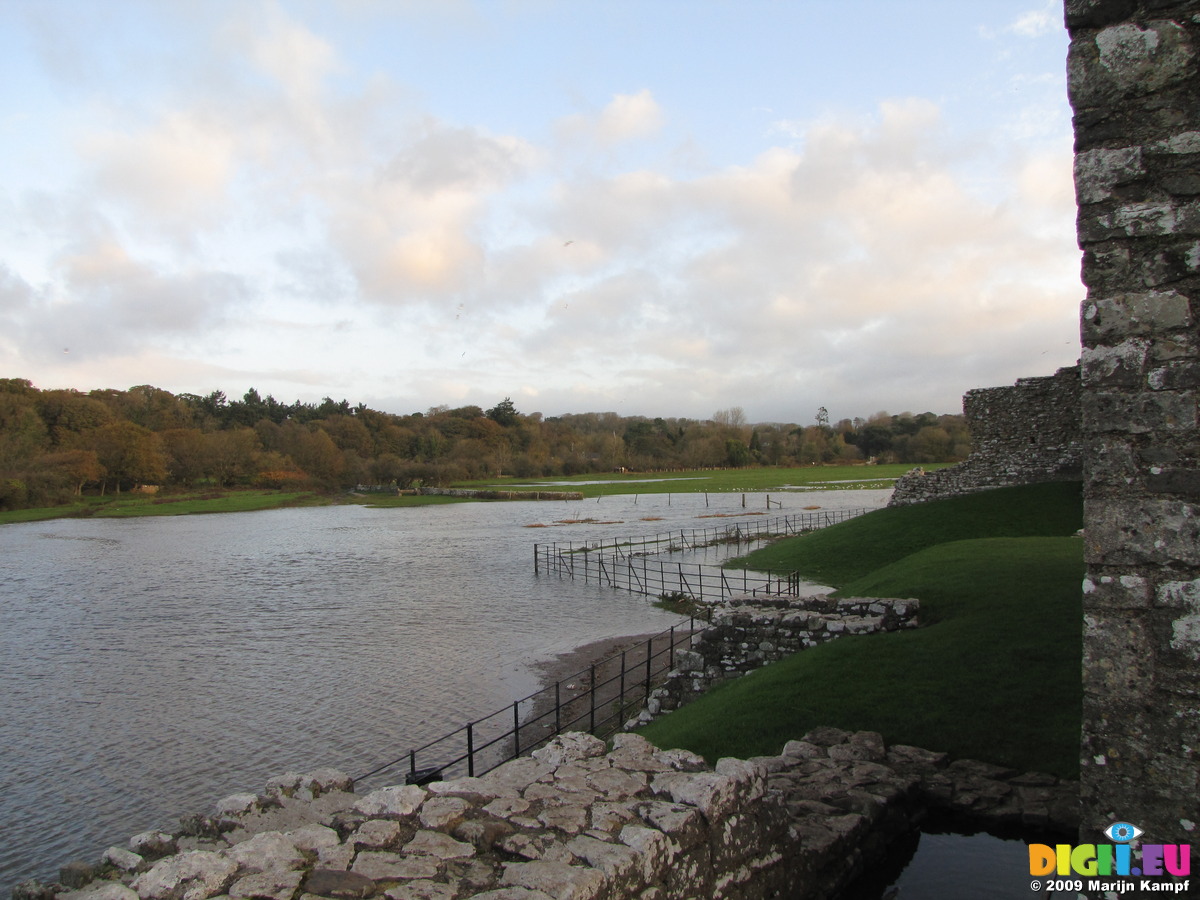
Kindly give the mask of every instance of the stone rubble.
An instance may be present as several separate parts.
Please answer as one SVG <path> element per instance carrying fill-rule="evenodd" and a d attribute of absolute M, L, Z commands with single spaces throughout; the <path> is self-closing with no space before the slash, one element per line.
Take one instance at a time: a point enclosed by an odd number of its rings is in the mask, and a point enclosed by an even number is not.
<path fill-rule="evenodd" d="M 625 723 L 626 730 L 634 729 L 697 698 L 717 682 L 736 677 L 810 647 L 847 634 L 866 634 L 917 627 L 918 599 L 866 598 L 835 599 L 825 595 L 799 598 L 744 595 L 713 605 L 711 623 L 701 632 L 693 636 L 690 649 L 675 652 L 673 666 L 663 685 L 650 692 L 647 703 L 636 717 Z"/>
<path fill-rule="evenodd" d="M 886 747 L 879 734 L 820 728 L 786 745 L 779 756 L 720 760 L 713 769 L 687 750 L 659 750 L 638 735 L 620 733 L 609 748 L 590 734 L 563 733 L 529 758 L 516 759 L 484 775 L 418 786 L 397 785 L 355 794 L 350 778 L 330 771 L 273 778 L 261 795 L 237 794 L 220 800 L 211 816 L 190 816 L 178 833 L 148 832 L 108 849 L 98 864 L 71 863 L 58 884 L 22 883 L 13 892 L 14 900 L 287 900 L 452 900 L 469 897 L 509 900 L 590 900 L 694 898 L 830 898 L 882 857 L 895 839 L 912 833 L 929 812 L 955 814 L 977 828 L 1023 827 L 1072 833 L 1077 826 L 1078 787 L 1047 775 L 1027 774 L 905 746 Z"/>

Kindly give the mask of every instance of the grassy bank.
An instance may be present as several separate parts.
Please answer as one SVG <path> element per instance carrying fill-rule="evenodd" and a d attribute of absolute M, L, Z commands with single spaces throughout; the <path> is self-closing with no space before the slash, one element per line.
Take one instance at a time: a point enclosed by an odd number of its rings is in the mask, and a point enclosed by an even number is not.
<path fill-rule="evenodd" d="M 895 479 L 914 468 L 910 463 L 889 465 L 819 466 L 789 468 L 773 467 L 646 473 L 623 473 L 591 474 L 541 479 L 495 479 L 454 483 L 454 487 L 524 491 L 549 490 L 569 490 L 582 492 L 585 498 L 622 494 L 753 492 L 795 490 L 818 490 L 891 488 Z M 927 464 L 926 470 L 941 468 L 946 464 Z"/>
<path fill-rule="evenodd" d="M 780 557 L 791 564 L 821 556 L 809 546 L 816 539 L 839 559 L 818 577 L 801 564 L 803 574 L 840 585 L 842 596 L 917 596 L 922 602 L 919 630 L 837 640 L 720 686 L 687 707 L 648 726 L 643 733 L 660 746 L 687 747 L 710 758 L 777 754 L 785 742 L 818 725 L 880 731 L 887 740 L 1071 778 L 1079 773 L 1082 541 L 1070 535 L 1079 527 L 1078 488 L 1050 485 L 994 492 L 904 509 L 881 511 L 810 536 L 789 540 Z M 857 564 L 846 549 L 866 534 L 875 545 L 860 545 Z M 989 530 L 1019 532 L 1004 536 L 979 534 Z M 1018 499 L 1023 513 L 1011 510 Z"/>
<path fill-rule="evenodd" d="M 231 491 L 207 490 L 156 495 L 124 493 L 97 497 L 83 497 L 76 503 L 61 506 L 0 512 L 0 524 L 5 524 L 68 517 L 119 517 L 162 516 L 251 511 L 289 507 L 329 505 L 333 498 L 310 492 L 292 492 L 268 490 L 241 490 Z"/>
<path fill-rule="evenodd" d="M 780 541 L 726 564 L 730 567 L 766 571 L 801 571 L 807 579 L 838 587 L 918 551 L 949 541 L 993 537 L 1071 536 L 1082 527 L 1082 499 L 1080 483 L 1068 482 L 1005 488 L 931 503 L 886 508 L 808 535 Z"/>

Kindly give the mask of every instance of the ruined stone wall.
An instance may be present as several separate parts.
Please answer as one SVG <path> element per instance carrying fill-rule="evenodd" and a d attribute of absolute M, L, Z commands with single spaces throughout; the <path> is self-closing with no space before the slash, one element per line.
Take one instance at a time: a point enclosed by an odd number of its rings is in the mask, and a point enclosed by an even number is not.
<path fill-rule="evenodd" d="M 617 735 L 612 750 L 592 735 L 564 733 L 531 757 L 511 761 L 485 775 L 419 786 L 394 785 L 359 794 L 348 777 L 332 770 L 272 778 L 263 794 L 237 793 L 219 802 L 213 815 L 190 816 L 178 832 L 145 832 L 108 849 L 99 865 L 82 862 L 64 865 L 58 884 L 22 883 L 13 900 L 361 900 L 557 900 L 694 900 L 700 898 L 827 900 L 880 861 L 894 841 L 913 832 L 928 810 L 962 817 L 980 827 L 1022 826 L 1059 832 L 1076 827 L 1077 786 L 1046 775 L 1026 773 L 906 746 L 887 746 L 878 733 L 819 728 L 785 745 L 780 756 L 720 760 L 713 769 L 687 750 L 658 750 L 638 735 Z"/>
<path fill-rule="evenodd" d="M 958 465 L 928 473 L 917 469 L 898 480 L 888 506 L 899 506 L 1000 487 L 1051 481 L 1076 481 L 1081 478 L 1080 373 L 1078 366 L 1058 370 L 1053 376 L 1022 378 L 1014 386 L 977 389 L 964 394 L 963 406 L 974 447 L 971 457 Z"/>
<path fill-rule="evenodd" d="M 1082 311 L 1082 401 L 1085 456 L 1084 714 L 1082 839 L 1091 840 L 1116 819 L 1135 823 L 1155 842 L 1195 843 L 1200 815 L 1200 439 L 1197 428 L 1197 400 L 1200 381 L 1200 105 L 1200 2 L 1175 0 L 1065 0 L 1066 23 L 1071 37 L 1068 69 L 1076 135 L 1075 180 L 1079 209 L 1077 226 L 1087 295 Z"/>
<path fill-rule="evenodd" d="M 918 599 L 850 598 L 835 599 L 825 595 L 804 598 L 736 597 L 715 606 L 709 626 L 693 637 L 690 649 L 675 653 L 674 665 L 664 684 L 651 692 L 645 708 L 625 726 L 631 730 L 696 699 L 716 683 L 739 676 L 790 655 L 844 635 L 879 633 L 917 626 Z"/>

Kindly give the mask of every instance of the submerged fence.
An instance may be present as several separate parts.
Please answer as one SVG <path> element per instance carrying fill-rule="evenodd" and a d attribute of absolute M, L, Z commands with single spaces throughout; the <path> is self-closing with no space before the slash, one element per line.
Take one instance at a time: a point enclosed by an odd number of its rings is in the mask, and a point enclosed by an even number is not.
<path fill-rule="evenodd" d="M 749 542 L 805 533 L 856 517 L 872 510 L 861 507 L 843 510 L 826 510 L 766 518 L 708 527 L 683 529 L 657 533 L 649 536 L 581 542 L 557 542 L 551 545 L 553 554 L 599 552 L 609 552 L 614 555 L 626 556 L 678 552 L 728 543 Z M 539 557 L 535 551 L 535 571 Z"/>
<path fill-rule="evenodd" d="M 601 584 L 647 596 L 682 594 L 705 602 L 718 601 L 735 594 L 798 596 L 802 582 L 796 573 L 769 573 L 725 568 L 719 565 L 675 562 L 649 557 L 728 543 L 748 542 L 812 531 L 869 512 L 866 508 L 800 514 L 704 529 L 683 529 L 647 537 L 585 543 L 558 543 L 534 546 L 535 572 Z"/>
<path fill-rule="evenodd" d="M 692 635 L 710 616 L 694 617 L 528 696 L 390 760 L 354 779 L 359 783 L 402 780 L 416 785 L 456 777 L 482 775 L 507 761 L 531 752 L 564 731 L 585 731 L 602 738 L 617 732 L 645 703 L 674 667 L 677 650 L 690 647 Z M 651 560 L 651 556 L 734 542 L 746 542 L 811 531 L 870 511 L 866 508 L 813 512 L 713 527 L 666 532 L 643 538 L 534 546 L 535 571 L 600 582 L 646 595 L 680 592 L 702 600 L 718 600 L 737 592 L 796 595 L 800 582 L 794 574 L 780 576 L 711 566 Z"/>
<path fill-rule="evenodd" d="M 674 668 L 677 649 L 690 647 L 692 634 L 706 620 L 693 616 L 686 621 L 584 669 L 487 716 L 466 723 L 463 727 L 416 747 L 356 778 L 355 782 L 402 779 L 412 785 L 458 777 L 481 775 L 505 762 L 533 751 L 564 731 L 585 731 L 602 738 L 614 733 L 646 703 L 652 690 L 663 682 L 667 673 Z"/>

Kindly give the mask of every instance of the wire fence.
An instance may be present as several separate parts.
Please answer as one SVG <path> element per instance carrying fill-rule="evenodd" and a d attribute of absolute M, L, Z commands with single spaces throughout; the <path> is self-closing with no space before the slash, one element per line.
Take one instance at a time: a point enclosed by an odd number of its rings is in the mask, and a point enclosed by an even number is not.
<path fill-rule="evenodd" d="M 638 712 L 674 667 L 677 650 L 689 647 L 698 625 L 712 619 L 710 610 L 632 646 L 507 706 L 382 763 L 354 780 L 359 784 L 402 778 L 409 785 L 483 774 L 505 762 L 531 752 L 565 731 L 584 731 L 602 738 L 613 734 Z M 804 513 L 714 527 L 666 532 L 647 537 L 584 543 L 558 543 L 534 547 L 535 572 L 596 581 L 643 595 L 682 593 L 699 600 L 719 600 L 736 593 L 795 595 L 801 582 L 795 573 L 775 574 L 723 569 L 719 566 L 673 563 L 652 556 L 735 542 L 748 542 L 810 531 L 869 512 L 868 508 Z"/>
<path fill-rule="evenodd" d="M 811 531 L 855 517 L 869 511 L 866 507 L 792 515 L 705 529 L 683 529 L 646 537 L 584 543 L 563 542 L 534 546 L 535 574 L 555 574 L 561 577 L 592 582 L 646 596 L 683 595 L 705 602 L 721 601 L 737 594 L 761 596 L 799 596 L 804 583 L 796 572 L 754 572 L 744 569 L 729 569 L 713 564 L 674 562 L 650 557 L 722 544 L 750 542 Z"/>
<path fill-rule="evenodd" d="M 556 542 L 550 546 L 554 555 L 598 552 L 621 556 L 629 556 L 678 552 L 731 543 L 753 542 L 810 532 L 870 512 L 870 508 L 861 507 L 843 510 L 823 510 L 700 528 L 681 529 L 658 533 L 648 536 L 578 542 Z M 535 546 L 535 571 L 537 571 L 538 555 Z"/>
<path fill-rule="evenodd" d="M 409 785 L 466 776 L 477 776 L 538 748 L 565 731 L 584 731 L 602 738 L 615 733 L 646 704 L 652 690 L 664 682 L 667 673 L 674 668 L 677 650 L 689 647 L 693 634 L 710 616 L 695 616 L 528 696 L 390 760 L 355 778 L 355 784 L 384 781 L 393 783 L 402 776 Z"/>

